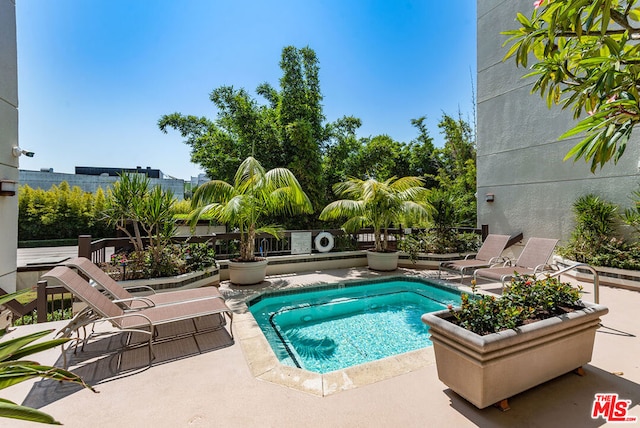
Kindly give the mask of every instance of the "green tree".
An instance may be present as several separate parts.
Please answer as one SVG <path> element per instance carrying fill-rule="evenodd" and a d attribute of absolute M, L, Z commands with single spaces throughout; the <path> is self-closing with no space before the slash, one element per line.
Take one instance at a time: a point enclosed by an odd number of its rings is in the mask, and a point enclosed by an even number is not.
<path fill-rule="evenodd" d="M 517 16 L 520 28 L 503 32 L 510 37 L 504 45 L 511 44 L 504 58 L 513 58 L 518 66 L 527 67 L 531 59 L 536 59 L 528 76 L 537 78 L 532 89 L 546 99 L 547 105 L 559 104 L 564 108 L 572 108 L 576 119 L 582 118 L 576 125 L 559 138 L 565 138 L 584 133 L 584 138 L 567 153 L 565 160 L 571 158 L 591 161 L 591 172 L 612 159 L 616 163 L 624 152 L 633 128 L 640 120 L 639 67 L 640 9 L 634 0 L 537 0 L 530 18 L 519 12 Z"/>
<path fill-rule="evenodd" d="M 404 145 L 387 135 L 380 135 L 373 137 L 361 138 L 356 149 L 352 154 L 344 163 L 348 171 L 348 176 L 362 179 L 373 178 L 384 181 L 390 177 L 404 175 L 408 167 L 408 162 L 403 156 L 403 151 Z"/>
<path fill-rule="evenodd" d="M 364 227 L 374 227 L 375 251 L 382 252 L 388 249 L 388 228 L 395 223 L 410 224 L 414 221 L 422 221 L 427 219 L 429 214 L 429 207 L 424 202 L 429 191 L 422 186 L 422 179 L 418 177 L 392 177 L 384 181 L 379 181 L 374 178 L 364 180 L 353 178 L 335 185 L 334 190 L 337 195 L 345 198 L 333 202 L 327 205 L 320 214 L 320 220 L 332 220 L 347 218 L 342 228 L 349 233 L 356 232 Z"/>
<path fill-rule="evenodd" d="M 134 247 L 135 252 L 141 254 L 144 249 L 144 244 L 142 238 L 142 218 L 141 207 L 145 198 L 147 197 L 149 182 L 149 178 L 140 174 L 122 174 L 109 191 L 109 196 L 106 202 L 105 216 L 109 224 L 125 234 L 129 239 Z M 132 230 L 129 228 L 130 223 Z"/>
<path fill-rule="evenodd" d="M 265 217 L 279 214 L 287 216 L 312 212 L 312 205 L 294 175 L 286 168 L 277 168 L 266 171 L 254 157 L 247 157 L 238 169 L 232 184 L 219 180 L 212 180 L 203 184 L 195 191 L 192 201 L 193 210 L 190 215 L 191 224 L 194 225 L 200 217 L 207 214 L 220 223 L 238 229 L 241 235 L 240 246 L 240 261 L 255 261 L 255 238 L 257 233 L 264 232 L 279 238 L 281 228 L 275 225 L 261 226 L 260 223 Z"/>
<path fill-rule="evenodd" d="M 361 147 L 361 143 L 357 137 L 356 132 L 361 125 L 361 119 L 351 116 L 345 116 L 326 126 L 329 138 L 324 148 L 323 165 L 323 172 L 325 179 L 326 190 L 325 191 L 325 200 L 330 200 L 334 199 L 332 187 L 335 183 L 346 181 L 349 177 L 354 175 L 354 168 L 352 161 L 358 153 Z"/>
<path fill-rule="evenodd" d="M 59 186 L 55 185 L 46 191 L 39 189 L 33 189 L 27 185 L 21 186 L 19 190 L 19 207 L 18 240 L 70 239 L 76 238 L 81 234 L 88 234 L 98 237 L 104 237 L 113 236 L 113 231 L 103 219 L 104 199 L 104 193 L 99 189 L 95 196 L 89 192 L 85 192 L 77 186 L 71 188 L 67 182 L 63 181 Z"/>
<path fill-rule="evenodd" d="M 444 147 L 436 150 L 440 165 L 436 179 L 440 188 L 452 199 L 456 214 L 456 223 L 460 226 L 476 226 L 476 209 L 477 203 L 475 195 L 477 186 L 476 181 L 476 155 L 474 133 L 472 127 L 459 116 L 457 120 L 446 114 L 444 114 L 439 126 L 445 138 Z"/>
<path fill-rule="evenodd" d="M 425 181 L 425 187 L 430 188 L 435 186 L 436 182 L 434 178 L 438 171 L 440 165 L 432 138 L 429 133 L 425 123 L 427 116 L 422 116 L 416 119 L 411 119 L 411 123 L 417 130 L 419 134 L 412 142 L 404 147 L 401 158 L 408 160 L 408 174 L 410 175 L 423 177 Z"/>
<path fill-rule="evenodd" d="M 235 89 L 231 86 L 221 86 L 212 92 L 210 98 L 219 111 L 215 122 L 203 117 L 188 116 L 177 113 L 162 116 L 158 123 L 160 130 L 166 133 L 169 128 L 177 129 L 191 148 L 191 161 L 202 166 L 209 177 L 228 182 L 233 181 L 234 173 L 243 158 L 259 155 L 262 165 L 267 169 L 286 167 L 296 176 L 316 208 L 323 204 L 325 189 L 323 179 L 321 149 L 328 137 L 322 111 L 318 61 L 315 52 L 309 47 L 298 49 L 289 45 L 283 49 L 280 64 L 282 71 L 279 92 L 266 82 L 259 85 L 256 92 L 268 102 L 262 106 L 243 89 Z"/>

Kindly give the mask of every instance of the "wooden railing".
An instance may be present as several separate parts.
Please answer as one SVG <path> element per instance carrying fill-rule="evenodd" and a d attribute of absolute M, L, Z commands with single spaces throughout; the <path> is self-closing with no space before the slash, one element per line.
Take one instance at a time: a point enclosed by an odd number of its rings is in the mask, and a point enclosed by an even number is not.
<path fill-rule="evenodd" d="M 26 305 L 21 304 L 15 300 L 5 304 L 17 317 L 37 311 L 37 316 L 33 318 L 39 323 L 47 321 L 47 314 L 51 312 L 55 301 L 65 302 L 63 295 L 69 293 L 64 287 L 56 286 L 48 286 L 46 281 L 38 281 L 37 286 L 37 299 Z M 92 241 L 91 235 L 81 235 L 78 239 L 78 256 L 87 258 L 96 263 L 106 262 L 106 253 L 133 248 L 129 238 L 108 238 Z M 237 249 L 240 233 L 222 233 L 218 234 L 172 238 L 173 243 L 210 243 L 216 247 L 216 259 L 227 259 L 237 254 Z M 329 232 L 336 237 L 334 251 L 342 251 L 348 249 L 363 249 L 373 247 L 374 239 L 373 229 L 363 229 L 355 234 L 347 234 L 339 229 L 324 229 L 322 230 L 305 230 L 312 233 L 312 241 L 319 233 Z M 304 231 L 285 231 L 281 238 L 277 239 L 268 234 L 259 234 L 256 238 L 256 255 L 285 255 L 291 253 L 291 233 Z M 397 243 L 404 234 L 404 228 L 389 229 L 390 245 L 394 250 Z M 480 228 L 454 228 L 459 232 L 469 232 L 481 235 L 483 241 L 488 234 L 488 226 L 484 225 Z M 510 244 L 517 242 L 522 239 L 522 233 L 513 237 Z M 0 294 L 6 294 L 0 288 Z M 65 310 L 63 302 L 61 309 Z M 419 230 L 413 229 L 413 233 Z"/>
<path fill-rule="evenodd" d="M 372 247 L 374 242 L 374 234 L 371 228 L 361 230 L 355 234 L 347 234 L 340 229 L 322 229 L 312 230 L 284 231 L 283 235 L 278 239 L 267 233 L 258 234 L 255 240 L 256 256 L 279 255 L 291 254 L 291 232 L 311 232 L 313 241 L 319 233 L 329 232 L 337 238 L 335 244 L 334 251 L 339 251 L 347 249 L 363 249 Z M 132 245 L 129 238 L 108 238 L 92 241 L 91 235 L 81 235 L 78 239 L 78 256 L 89 258 L 95 263 L 102 263 L 107 261 L 107 249 L 111 249 L 114 253 L 124 249 L 131 249 Z M 198 243 L 209 242 L 215 245 L 216 259 L 225 260 L 238 254 L 238 245 L 240 238 L 240 233 L 218 233 L 218 234 L 172 238 L 173 243 Z M 468 232 L 480 234 L 484 240 L 488 233 L 488 226 L 483 224 L 482 228 L 472 228 L 468 227 L 454 228 L 457 232 Z M 396 244 L 405 232 L 403 228 L 389 229 L 391 249 L 396 249 Z M 314 248 L 311 252 L 318 252 Z"/>
<path fill-rule="evenodd" d="M 62 310 L 63 312 L 67 309 L 72 309 L 72 302 L 66 308 L 64 303 L 68 300 L 71 302 L 69 290 L 61 286 L 47 286 L 46 281 L 39 281 L 36 287 L 36 299 L 24 305 L 14 299 L 8 302 L 3 305 L 12 311 L 14 321 L 19 318 L 26 319 L 25 316 L 31 316 L 31 323 L 40 323 L 47 322 L 49 314 L 58 309 Z M 0 295 L 8 294 L 0 288 Z"/>

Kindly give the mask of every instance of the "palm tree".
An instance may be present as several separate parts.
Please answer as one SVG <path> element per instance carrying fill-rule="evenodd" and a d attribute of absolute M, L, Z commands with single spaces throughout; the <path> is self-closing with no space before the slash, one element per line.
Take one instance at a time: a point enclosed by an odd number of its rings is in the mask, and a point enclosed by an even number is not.
<path fill-rule="evenodd" d="M 241 235 L 240 244 L 240 261 L 255 261 L 255 238 L 257 233 L 266 232 L 277 238 L 281 235 L 282 228 L 276 225 L 258 226 L 261 217 L 269 215 L 290 215 L 313 212 L 312 204 L 292 172 L 284 168 L 276 168 L 266 171 L 254 157 L 248 157 L 240 165 L 235 175 L 233 185 L 221 180 L 212 180 L 202 185 L 195 191 L 192 201 L 192 211 L 188 217 L 193 226 L 201 216 L 208 214 L 218 222 L 238 228 Z"/>
<path fill-rule="evenodd" d="M 320 215 L 320 220 L 348 219 L 342 226 L 345 231 L 352 233 L 364 227 L 373 227 L 375 240 L 375 252 L 386 252 L 388 248 L 388 227 L 393 223 L 420 221 L 427 219 L 430 211 L 430 206 L 424 202 L 429 191 L 422 186 L 423 180 L 418 177 L 406 177 L 400 178 L 392 177 L 382 182 L 372 178 L 365 180 L 351 178 L 344 182 L 338 183 L 333 187 L 335 193 L 340 197 L 348 198 L 332 202 L 324 208 Z"/>

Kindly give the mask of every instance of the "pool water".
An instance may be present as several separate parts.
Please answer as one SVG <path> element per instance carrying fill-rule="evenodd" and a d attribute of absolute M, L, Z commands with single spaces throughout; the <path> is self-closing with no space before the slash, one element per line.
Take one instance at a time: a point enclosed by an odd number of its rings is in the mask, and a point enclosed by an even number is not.
<path fill-rule="evenodd" d="M 281 363 L 319 373 L 324 373 L 431 346 L 427 327 L 421 320 L 422 314 L 442 310 L 451 304 L 457 307 L 460 303 L 460 291 L 417 279 L 393 279 L 384 281 L 347 283 L 296 291 L 279 292 L 260 296 L 247 304 Z"/>

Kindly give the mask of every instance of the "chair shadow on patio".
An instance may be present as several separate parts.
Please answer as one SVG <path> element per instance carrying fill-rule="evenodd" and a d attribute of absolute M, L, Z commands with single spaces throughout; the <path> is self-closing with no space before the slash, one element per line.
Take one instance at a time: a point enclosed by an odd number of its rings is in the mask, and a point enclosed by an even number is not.
<path fill-rule="evenodd" d="M 112 334 L 102 335 L 86 344 L 83 350 L 78 349 L 74 355 L 73 349 L 66 351 L 70 370 L 82 377 L 84 381 L 93 386 L 136 374 L 155 366 L 206 353 L 231 346 L 235 343 L 225 328 L 211 330 L 214 323 L 219 323 L 220 316 L 211 315 L 195 319 L 196 325 L 189 320 L 158 326 L 158 334 L 153 349 L 155 357 L 150 367 L 148 360 L 147 336 L 137 333 L 116 331 Z M 35 383 L 22 404 L 34 408 L 39 408 L 71 395 L 83 389 L 80 385 L 44 379 Z M 61 355 L 55 365 L 62 366 L 64 361 Z"/>

